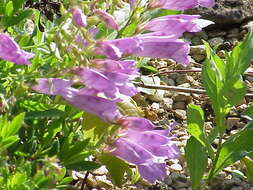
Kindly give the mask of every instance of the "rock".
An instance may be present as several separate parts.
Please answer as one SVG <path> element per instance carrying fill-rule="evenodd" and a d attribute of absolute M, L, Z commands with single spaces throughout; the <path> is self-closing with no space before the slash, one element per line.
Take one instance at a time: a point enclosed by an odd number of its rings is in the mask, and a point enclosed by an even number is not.
<path fill-rule="evenodd" d="M 179 164 L 172 164 L 170 167 L 171 170 L 178 171 L 182 171 L 183 169 L 181 165 Z"/>
<path fill-rule="evenodd" d="M 160 77 L 162 81 L 164 81 L 167 85 L 171 86 L 175 86 L 175 81 L 173 79 L 169 78 L 166 76 L 162 76 Z"/>
<path fill-rule="evenodd" d="M 240 118 L 236 117 L 228 117 L 226 121 L 226 125 L 228 128 L 229 129 L 233 128 L 232 127 L 237 125 L 238 122 L 239 124 Z"/>
<path fill-rule="evenodd" d="M 196 36 L 194 36 L 191 40 L 192 44 L 194 45 L 198 45 L 202 44 L 202 41 L 200 37 Z"/>
<path fill-rule="evenodd" d="M 201 31 L 193 34 L 195 34 L 195 36 L 197 36 L 204 40 L 208 40 L 208 36 L 206 32 L 205 31 Z"/>
<path fill-rule="evenodd" d="M 243 190 L 243 187 L 233 187 L 229 190 Z"/>
<path fill-rule="evenodd" d="M 161 102 L 163 99 L 163 95 L 165 94 L 159 94 L 157 93 L 153 95 L 149 95 L 148 93 L 147 98 L 150 100 L 156 102 Z"/>
<path fill-rule="evenodd" d="M 190 55 L 206 55 L 206 52 L 205 45 L 198 45 L 196 46 L 191 46 L 190 49 Z"/>
<path fill-rule="evenodd" d="M 186 83 L 190 83 L 194 81 L 193 77 L 190 76 L 186 74 L 181 74 L 181 76 L 180 74 L 176 80 L 176 84 L 179 85 Z"/>
<path fill-rule="evenodd" d="M 182 190 L 183 188 L 187 188 L 188 186 L 188 184 L 183 182 L 177 181 L 176 181 L 171 185 L 177 190 Z"/>
<path fill-rule="evenodd" d="M 208 36 L 212 38 L 217 37 L 225 36 L 226 35 L 226 31 L 219 29 L 215 29 L 217 30 L 212 30 L 208 32 Z"/>
<path fill-rule="evenodd" d="M 247 80 L 252 83 L 253 81 L 253 76 L 246 76 L 246 80 Z"/>
<path fill-rule="evenodd" d="M 216 38 L 212 38 L 209 40 L 208 41 L 211 47 L 215 47 L 214 46 L 222 44 L 224 41 L 224 39 L 220 37 L 214 37 Z"/>
<path fill-rule="evenodd" d="M 170 98 L 164 98 L 163 101 L 163 108 L 168 111 L 172 110 L 173 100 Z"/>
<path fill-rule="evenodd" d="M 238 38 L 240 36 L 240 32 L 239 28 L 232 28 L 234 29 L 230 29 L 228 32 L 227 36 L 225 37 L 230 38 Z"/>
<path fill-rule="evenodd" d="M 252 28 L 253 28 L 253 21 L 248 21 L 250 22 L 247 22 L 240 27 L 243 29 L 244 29 L 248 30 Z"/>
<path fill-rule="evenodd" d="M 172 180 L 170 176 L 166 176 L 164 180 L 164 183 L 168 185 L 171 185 L 172 184 Z"/>
<path fill-rule="evenodd" d="M 189 88 L 191 87 L 191 84 L 187 82 L 188 83 L 185 83 L 178 85 L 178 87 Z"/>
<path fill-rule="evenodd" d="M 175 80 L 181 75 L 178 73 L 172 73 L 168 75 L 170 76 L 169 77 L 174 80 Z"/>
<path fill-rule="evenodd" d="M 179 93 L 175 93 L 172 97 L 173 101 L 178 102 L 183 101 L 184 102 L 188 102 L 189 103 L 192 99 L 191 95 L 189 93 L 185 93 L 181 92 Z"/>
<path fill-rule="evenodd" d="M 178 119 L 185 120 L 186 118 L 186 112 L 187 111 L 183 110 L 176 109 L 175 111 L 174 109 L 175 117 L 177 117 Z"/>
<path fill-rule="evenodd" d="M 199 7 L 185 11 L 185 14 L 199 14 L 203 17 L 202 18 L 210 20 L 222 26 L 227 25 L 231 25 L 241 23 L 246 20 L 251 20 L 253 16 L 253 1 L 251 0 L 216 0 L 216 5 L 212 8 L 206 9 L 208 8 Z"/>
<path fill-rule="evenodd" d="M 155 110 L 158 110 L 160 108 L 160 104 L 155 102 L 153 104 L 152 102 L 151 108 Z"/>
<path fill-rule="evenodd" d="M 142 95 L 140 94 L 142 93 L 139 93 L 132 97 L 133 101 L 134 100 L 138 106 L 144 106 L 144 107 L 148 106 L 148 103 L 146 101 L 146 97 Z"/>
<path fill-rule="evenodd" d="M 230 42 L 233 46 L 237 44 L 238 43 L 238 39 L 236 38 L 230 38 L 229 40 L 228 38 L 228 42 Z"/>
<path fill-rule="evenodd" d="M 224 59 L 225 57 L 225 51 L 223 50 L 221 50 L 217 52 L 217 54 L 220 58 Z"/>
<path fill-rule="evenodd" d="M 178 181 L 185 183 L 187 182 L 187 177 L 185 175 L 173 172 L 171 174 L 171 178 L 173 182 Z"/>
<path fill-rule="evenodd" d="M 200 62 L 204 60 L 205 60 L 206 56 L 204 55 L 192 55 L 193 59 L 198 62 Z"/>
<path fill-rule="evenodd" d="M 182 109 L 182 110 L 186 108 L 186 106 L 185 102 L 175 102 L 173 105 L 173 109 Z"/>

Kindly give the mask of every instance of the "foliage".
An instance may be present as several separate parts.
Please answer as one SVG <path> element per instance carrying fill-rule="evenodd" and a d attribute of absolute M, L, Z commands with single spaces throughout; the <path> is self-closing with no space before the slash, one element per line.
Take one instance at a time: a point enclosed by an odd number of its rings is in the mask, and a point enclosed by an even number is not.
<path fill-rule="evenodd" d="M 202 27 L 197 23 L 198 16 L 181 15 L 182 10 L 197 5 L 213 7 L 213 0 L 203 0 L 208 4 L 187 5 L 186 1 L 182 3 L 186 8 L 176 6 L 180 5 L 176 2 L 172 11 L 158 1 L 139 0 L 126 2 L 121 0 L 99 1 L 74 1 L 69 0 L 57 1 L 31 0 L 0 0 L 0 168 L 0 189 L 15 190 L 69 189 L 71 185 L 76 182 L 71 175 L 71 171 L 86 172 L 86 177 L 101 166 L 105 166 L 113 183 L 118 186 L 128 183 L 136 183 L 141 177 L 152 183 L 165 177 L 166 173 L 165 164 L 159 162 L 165 158 L 176 158 L 179 153 L 167 130 L 157 130 L 149 120 L 142 118 L 141 110 L 130 96 L 138 93 L 130 81 L 139 74 L 135 66 L 146 74 L 157 73 L 158 69 L 148 64 L 151 58 L 170 58 L 180 63 L 188 63 L 189 44 L 179 39 L 184 32 L 200 31 Z M 252 57 L 252 42 L 253 32 L 251 31 L 242 43 L 238 44 L 231 52 L 226 52 L 226 59 L 220 58 L 206 41 L 207 57 L 203 66 L 202 76 L 204 87 L 212 103 L 215 119 L 215 127 L 209 135 L 204 128 L 205 119 L 203 110 L 198 106 L 190 104 L 187 110 L 187 131 L 191 136 L 185 148 L 185 156 L 192 182 L 192 190 L 201 189 L 201 179 L 209 181 L 224 168 L 239 160 L 245 164 L 247 177 L 252 181 L 252 122 L 222 143 L 222 139 L 226 130 L 225 119 L 231 108 L 241 102 L 247 91 L 242 76 L 250 64 Z M 137 80 L 147 84 L 160 84 L 160 78 L 141 75 Z M 161 90 L 138 88 L 141 92 L 149 94 L 163 94 Z M 252 107 L 241 113 L 252 119 Z M 219 141 L 217 150 L 211 145 L 217 137 Z M 213 162 L 208 166 L 209 157 Z M 180 28 L 182 23 L 189 25 Z M 168 26 L 175 27 L 172 31 Z M 135 164 L 133 168 L 129 163 Z"/>
<path fill-rule="evenodd" d="M 230 136 L 223 144 L 222 141 L 227 126 L 225 124 L 225 118 L 231 108 L 241 102 L 245 96 L 246 90 L 242 77 L 243 74 L 249 66 L 250 61 L 253 57 L 252 50 L 252 42 L 253 32 L 250 31 L 246 38 L 234 48 L 232 52 L 227 52 L 225 59 L 221 59 L 215 52 L 215 50 L 211 49 L 207 42 L 204 42 L 207 50 L 207 57 L 203 66 L 202 77 L 204 86 L 211 101 L 214 112 L 215 120 L 215 127 L 209 135 L 204 129 L 204 114 L 202 109 L 195 105 L 189 105 L 187 112 L 188 127 L 187 130 L 192 136 L 188 141 L 186 148 L 186 159 L 193 182 L 191 187 L 194 189 L 198 189 L 206 168 L 206 164 L 203 160 L 203 156 L 207 154 L 211 158 L 212 162 L 211 168 L 207 179 L 210 180 L 224 168 L 241 159 L 242 159 L 249 169 L 251 163 L 244 157 L 251 153 L 253 145 L 251 140 L 252 134 L 252 121 L 237 133 Z M 216 137 L 220 140 L 218 146 L 216 153 L 212 150 L 214 149 L 211 145 Z M 241 114 L 250 117 L 252 117 L 252 112 L 250 107 Z M 195 154 L 199 156 L 194 159 L 189 146 L 194 146 Z M 197 167 L 193 168 L 196 163 L 196 159 L 202 162 L 201 167 Z M 250 172 L 248 169 L 248 176 L 250 177 Z"/>

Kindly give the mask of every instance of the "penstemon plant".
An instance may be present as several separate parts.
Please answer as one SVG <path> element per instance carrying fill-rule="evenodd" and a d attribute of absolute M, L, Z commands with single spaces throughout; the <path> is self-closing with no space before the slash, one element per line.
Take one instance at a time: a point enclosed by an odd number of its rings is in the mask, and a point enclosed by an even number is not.
<path fill-rule="evenodd" d="M 223 60 L 216 54 L 214 49 L 211 49 L 208 43 L 204 41 L 207 51 L 207 57 L 202 69 L 202 80 L 207 93 L 211 101 L 214 114 L 215 126 L 209 134 L 205 131 L 204 124 L 204 113 L 201 107 L 192 104 L 188 106 L 187 113 L 187 130 L 191 135 L 185 148 L 185 154 L 187 163 L 192 181 L 192 189 L 205 189 L 205 185 L 201 184 L 201 180 L 204 179 L 209 183 L 222 169 L 234 163 L 239 160 L 246 162 L 250 168 L 250 160 L 245 157 L 251 155 L 253 144 L 251 138 L 253 134 L 252 126 L 252 122 L 250 122 L 242 129 L 237 133 L 231 136 L 223 142 L 225 131 L 227 128 L 225 120 L 227 115 L 233 106 L 237 105 L 243 100 L 246 93 L 246 86 L 243 81 L 242 76 L 246 70 L 250 66 L 250 62 L 253 57 L 252 51 L 253 33 L 251 30 L 242 43 L 239 43 L 231 52 L 227 52 L 225 57 Z M 218 146 L 216 151 L 211 145 L 217 137 L 218 139 Z M 242 115 L 251 116 L 251 108 L 242 112 Z M 208 168 L 208 156 L 211 160 L 211 164 Z M 204 174 L 208 171 L 207 175 Z"/>
<path fill-rule="evenodd" d="M 14 0 L 2 0 L 0 6 L 0 56 L 1 96 L 0 139 L 1 166 L 0 189 L 66 189 L 73 179 L 67 171 L 87 171 L 86 176 L 103 165 L 107 168 L 114 183 L 120 186 L 128 180 L 134 181 L 139 172 L 142 178 L 151 183 L 161 180 L 166 176 L 166 167 L 165 160 L 179 157 L 179 151 L 170 133 L 170 127 L 158 131 L 152 122 L 142 117 L 137 111 L 127 110 L 125 104 L 131 104 L 131 97 L 138 93 L 132 81 L 137 80 L 140 74 L 136 66 L 140 57 L 173 59 L 179 64 L 189 64 L 189 43 L 181 39 L 184 32 L 199 32 L 203 26 L 198 23 L 199 15 L 184 15 L 182 11 L 196 6 L 211 7 L 215 4 L 213 0 L 159 0 L 131 0 L 127 3 L 121 0 L 111 1 L 68 1 L 58 2 Z M 203 83 L 213 107 L 216 127 L 208 135 L 204 129 L 204 112 L 197 105 L 189 105 L 187 112 L 188 132 L 192 135 L 185 148 L 185 155 L 191 178 L 193 190 L 203 188 L 200 181 L 203 179 L 209 182 L 225 167 L 239 160 L 243 161 L 249 172 L 253 165 L 247 156 L 252 157 L 252 122 L 222 143 L 223 136 L 226 129 L 225 118 L 231 108 L 239 103 L 244 98 L 246 90 L 241 76 L 249 66 L 252 58 L 252 32 L 250 32 L 243 42 L 238 45 L 221 60 L 205 41 L 207 56 L 202 72 Z M 216 151 L 211 145 L 216 138 L 220 139 Z M 243 114 L 251 117 L 251 110 L 246 110 Z M 208 170 L 208 157 L 212 160 Z M 137 170 L 133 170 L 131 164 L 135 165 Z M 27 27 L 33 28 L 29 33 Z"/>

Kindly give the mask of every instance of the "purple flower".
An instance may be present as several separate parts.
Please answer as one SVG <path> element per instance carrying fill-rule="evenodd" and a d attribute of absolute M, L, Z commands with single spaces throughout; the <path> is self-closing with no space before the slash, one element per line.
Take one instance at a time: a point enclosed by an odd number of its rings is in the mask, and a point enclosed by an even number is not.
<path fill-rule="evenodd" d="M 112 121 L 117 118 L 120 114 L 117 108 L 116 102 L 117 104 L 118 100 L 110 100 L 100 97 L 89 94 L 89 90 L 88 92 L 84 89 L 80 89 L 78 90 L 72 87 L 71 88 L 72 82 L 73 81 L 63 79 L 55 78 L 43 78 L 39 80 L 38 79 L 38 84 L 32 87 L 35 91 L 46 94 L 53 95 L 57 95 L 61 96 L 72 105 L 75 107 L 80 109 L 94 114 L 106 120 L 111 121 Z"/>
<path fill-rule="evenodd" d="M 118 59 L 121 57 L 129 55 L 133 55 L 146 57 L 157 58 L 166 58 L 173 59 L 179 63 L 188 64 L 190 59 L 188 55 L 190 47 L 188 42 L 184 42 L 180 40 L 174 39 L 173 36 L 154 36 L 147 34 L 141 35 L 130 38 L 125 38 L 113 40 L 103 41 L 98 42 L 97 45 L 96 52 L 100 54 L 104 55 L 111 59 Z"/>
<path fill-rule="evenodd" d="M 206 7 L 208 8 L 213 7 L 215 3 L 214 0 L 152 0 L 149 5 L 150 7 L 155 8 L 173 9 L 174 10 L 184 10 L 192 8 L 199 5 L 200 6 Z"/>
<path fill-rule="evenodd" d="M 130 4 L 132 10 L 135 6 L 137 1 L 137 0 L 129 0 L 129 4 Z"/>
<path fill-rule="evenodd" d="M 182 14 L 180 15 L 174 15 L 164 16 L 153 19 L 147 23 L 146 23 L 138 28 L 142 31 L 151 31 L 154 33 L 148 33 L 148 35 L 165 36 L 163 35 L 169 36 L 173 36 L 174 39 L 181 37 L 184 32 L 197 32 L 201 31 L 201 27 L 197 24 L 193 22 L 199 18 L 201 17 L 198 15 L 186 15 Z"/>
<path fill-rule="evenodd" d="M 87 26 L 87 22 L 86 17 L 82 12 L 81 9 L 77 8 L 71 8 L 70 11 L 71 12 L 73 17 L 72 16 L 73 22 L 77 27 L 85 27 Z"/>
<path fill-rule="evenodd" d="M 165 58 L 172 59 L 176 61 L 181 64 L 189 64 L 190 60 L 190 57 L 188 56 L 190 49 L 189 43 L 181 40 L 176 40 L 172 38 L 165 36 L 151 36 L 146 35 L 142 36 L 138 36 L 138 38 L 142 41 L 141 45 L 143 49 L 140 51 L 135 52 L 132 54 L 139 56 L 155 58 Z"/>
<path fill-rule="evenodd" d="M 136 69 L 134 69 L 134 61 L 125 61 L 103 60 L 94 60 L 94 66 L 97 67 L 92 69 L 88 68 L 78 69 L 74 71 L 81 79 L 84 84 L 85 84 L 87 89 L 89 89 L 94 93 L 104 93 L 105 96 L 113 99 L 117 97 L 117 93 L 121 93 L 130 96 L 134 96 L 137 92 L 136 88 L 129 82 L 130 79 L 135 77 L 138 73 Z"/>
<path fill-rule="evenodd" d="M 106 24 L 109 28 L 116 30 L 119 30 L 119 27 L 116 21 L 113 16 L 104 11 L 96 9 L 95 11 L 94 9 L 94 13 L 98 15 Z"/>
<path fill-rule="evenodd" d="M 123 117 L 118 120 L 118 124 L 122 126 L 122 130 L 120 132 L 119 137 L 113 144 L 111 148 L 113 154 L 131 163 L 136 164 L 141 175 L 145 179 L 151 183 L 155 183 L 155 180 L 159 180 L 165 177 L 166 173 L 166 164 L 160 162 L 161 160 L 168 159 L 176 158 L 178 155 L 178 150 L 173 141 L 172 142 L 172 137 L 168 137 L 169 130 L 156 130 L 153 124 L 148 120 L 143 118 L 131 117 Z"/>
<path fill-rule="evenodd" d="M 130 55 L 135 51 L 139 51 L 142 49 L 140 45 L 140 40 L 136 38 L 121 38 L 123 39 L 119 39 L 104 41 L 97 41 L 96 46 L 95 52 L 106 56 L 111 59 L 115 59 L 115 60 L 119 59 L 124 56 Z"/>
<path fill-rule="evenodd" d="M 0 58 L 5 60 L 8 61 L 13 62 L 20 65 L 27 65 L 31 63 L 27 60 L 30 59 L 35 56 L 33 55 L 35 54 L 31 53 L 21 50 L 17 43 L 15 42 L 13 38 L 12 39 L 9 35 L 2 33 L 0 33 Z"/>

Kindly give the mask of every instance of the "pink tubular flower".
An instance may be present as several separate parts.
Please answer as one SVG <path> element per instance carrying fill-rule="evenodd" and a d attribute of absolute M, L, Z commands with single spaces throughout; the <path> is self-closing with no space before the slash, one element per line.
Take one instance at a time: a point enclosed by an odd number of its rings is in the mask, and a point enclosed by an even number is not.
<path fill-rule="evenodd" d="M 75 69 L 75 73 L 80 77 L 82 81 L 86 86 L 86 88 L 90 90 L 94 93 L 104 93 L 105 96 L 109 98 L 116 98 L 118 93 L 121 93 L 130 96 L 134 96 L 137 92 L 136 88 L 129 82 L 130 79 L 135 77 L 138 73 L 134 67 L 135 61 L 126 61 L 104 60 L 94 60 L 94 66 L 98 68 L 91 69 L 87 68 L 76 70 Z"/>
<path fill-rule="evenodd" d="M 104 119 L 109 121 L 113 121 L 119 114 L 116 103 L 117 103 L 117 100 L 110 100 L 100 97 L 89 94 L 85 89 L 82 89 L 78 90 L 72 87 L 71 88 L 72 82 L 73 81 L 63 79 L 55 78 L 43 78 L 39 80 L 38 79 L 38 84 L 32 87 L 35 91 L 46 94 L 53 95 L 57 95 L 61 96 L 72 105 L 80 109 L 94 114 Z"/>
<path fill-rule="evenodd" d="M 214 6 L 215 3 L 214 0 L 152 0 L 149 5 L 153 8 L 160 8 L 176 10 L 184 10 L 192 8 L 196 6 L 201 6 L 209 8 Z"/>
<path fill-rule="evenodd" d="M 98 15 L 106 24 L 109 28 L 116 30 L 119 30 L 119 27 L 116 21 L 113 16 L 104 11 L 96 9 L 95 11 L 94 9 L 94 13 Z"/>
<path fill-rule="evenodd" d="M 144 34 L 146 35 L 141 35 L 130 38 L 125 38 L 113 40 L 103 41 L 98 42 L 97 45 L 96 52 L 100 54 L 104 55 L 111 59 L 118 59 L 124 56 L 130 55 L 134 55 L 146 57 L 157 58 L 166 58 L 173 59 L 179 63 L 184 64 L 189 64 L 189 55 L 188 57 L 189 49 L 189 43 L 178 40 L 173 38 L 173 36 L 151 36 L 148 34 Z"/>
<path fill-rule="evenodd" d="M 73 22 L 77 27 L 86 27 L 87 25 L 87 21 L 86 16 L 82 13 L 81 9 L 77 8 L 71 8 L 70 11 L 71 12 L 73 17 L 72 16 Z"/>
<path fill-rule="evenodd" d="M 202 27 L 197 24 L 193 22 L 199 18 L 201 17 L 198 15 L 186 15 L 182 14 L 180 15 L 174 15 L 164 16 L 153 19 L 138 28 L 142 31 L 152 31 L 152 33 L 148 33 L 148 35 L 154 35 L 159 36 L 164 35 L 169 36 L 173 36 L 174 39 L 181 37 L 184 32 L 197 32 L 201 31 Z"/>
<path fill-rule="evenodd" d="M 31 53 L 21 50 L 17 43 L 15 42 L 13 38 L 12 39 L 9 35 L 2 33 L 0 33 L 0 58 L 5 60 L 8 61 L 13 62 L 20 65 L 27 65 L 31 63 L 27 60 L 30 59 L 35 56 L 33 55 L 35 54 Z"/>
<path fill-rule="evenodd" d="M 131 163 L 136 164 L 141 175 L 145 179 L 151 183 L 155 183 L 155 180 L 160 180 L 164 178 L 166 174 L 166 164 L 159 162 L 165 159 L 170 159 L 178 157 L 178 150 L 173 141 L 172 142 L 172 137 L 166 137 L 169 132 L 168 130 L 156 130 L 153 124 L 148 120 L 143 118 L 133 117 L 123 117 L 119 119 L 118 124 L 122 126 L 122 130 L 120 132 L 119 137 L 113 144 L 111 148 L 111 153 Z"/>

